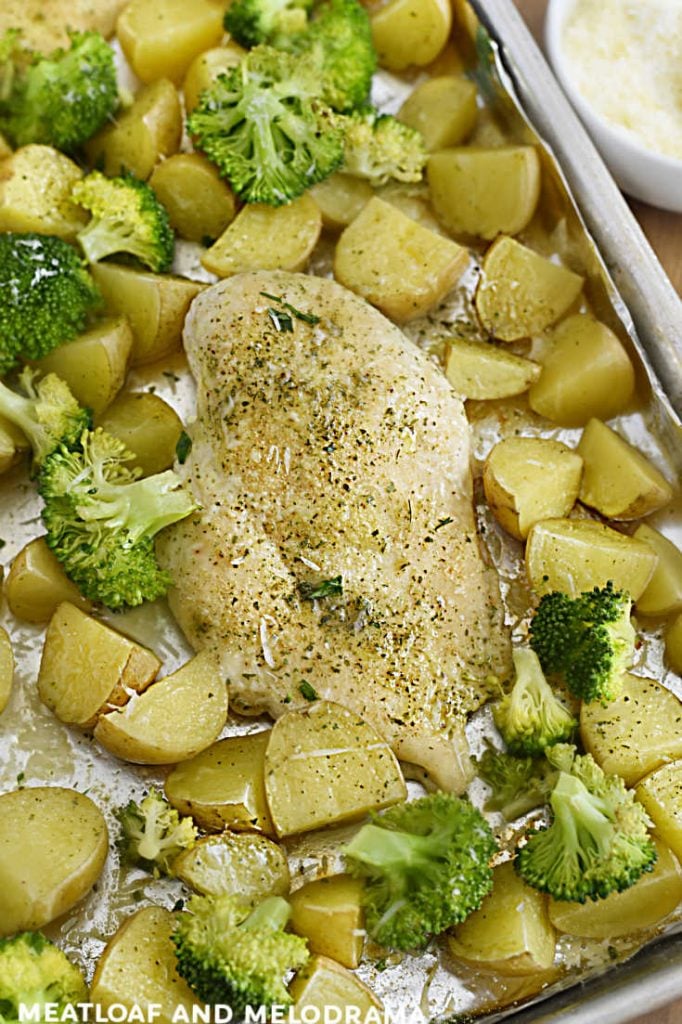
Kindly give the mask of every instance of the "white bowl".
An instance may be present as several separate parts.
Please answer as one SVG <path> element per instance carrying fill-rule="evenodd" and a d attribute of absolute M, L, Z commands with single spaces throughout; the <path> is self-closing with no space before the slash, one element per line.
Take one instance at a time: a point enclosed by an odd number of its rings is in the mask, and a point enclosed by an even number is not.
<path fill-rule="evenodd" d="M 619 186 L 629 195 L 669 211 L 682 212 L 682 160 L 658 153 L 637 142 L 629 132 L 607 120 L 594 108 L 578 90 L 572 76 L 572 68 L 563 48 L 563 30 L 568 16 L 575 5 L 576 0 L 549 0 L 545 24 L 545 37 L 547 52 L 555 73 L 568 97 L 582 120 Z"/>

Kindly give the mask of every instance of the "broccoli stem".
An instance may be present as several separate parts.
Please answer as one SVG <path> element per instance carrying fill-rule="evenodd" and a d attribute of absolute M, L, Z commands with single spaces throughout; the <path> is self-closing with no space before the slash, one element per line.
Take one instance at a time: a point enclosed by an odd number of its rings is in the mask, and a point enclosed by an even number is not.
<path fill-rule="evenodd" d="M 143 539 L 155 536 L 160 530 L 186 516 L 195 506 L 186 491 L 178 488 L 179 481 L 177 475 L 171 470 L 129 483 L 110 483 L 105 477 L 100 466 L 96 466 L 93 474 L 95 488 L 98 498 L 76 506 L 77 514 L 86 522 L 105 521 L 109 528 L 125 528 L 128 532 L 128 540 L 132 545 Z"/>
<path fill-rule="evenodd" d="M 347 847 L 347 853 L 371 867 L 376 867 L 386 871 L 393 870 L 403 872 L 407 869 L 416 870 L 432 862 L 439 854 L 439 845 L 436 835 L 420 836 L 405 832 L 390 830 L 370 823 L 364 826 Z"/>
<path fill-rule="evenodd" d="M 609 816 L 605 813 L 603 802 L 588 790 L 582 782 L 574 776 L 561 772 L 551 798 L 551 804 L 556 818 L 560 823 L 565 835 L 571 837 L 572 845 L 584 868 L 590 867 L 594 860 L 607 855 L 613 832 L 613 825 Z"/>
<path fill-rule="evenodd" d="M 275 931 L 283 931 L 291 914 L 291 907 L 283 897 L 273 896 L 267 898 L 254 909 L 245 920 L 240 927 L 251 929 L 269 929 Z"/>
<path fill-rule="evenodd" d="M 26 436 L 35 452 L 41 449 L 44 432 L 37 423 L 34 414 L 34 404 L 30 398 L 23 397 L 7 387 L 4 383 L 0 382 L 0 413 L 20 428 Z"/>

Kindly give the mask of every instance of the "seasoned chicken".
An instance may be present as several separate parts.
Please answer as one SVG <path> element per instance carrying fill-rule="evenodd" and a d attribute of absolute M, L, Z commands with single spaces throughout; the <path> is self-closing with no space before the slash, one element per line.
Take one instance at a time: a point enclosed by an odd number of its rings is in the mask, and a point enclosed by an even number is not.
<path fill-rule="evenodd" d="M 482 561 L 473 517 L 468 426 L 462 406 L 439 369 L 383 315 L 333 281 L 285 272 L 262 272 L 235 276 L 203 291 L 193 303 L 185 327 L 185 347 L 198 390 L 196 423 L 189 427 L 193 445 L 183 473 L 203 510 L 162 533 L 158 544 L 159 558 L 175 577 L 170 606 L 193 646 L 218 649 L 228 676 L 233 709 L 245 713 L 265 711 L 275 717 L 317 695 L 349 706 L 377 727 L 401 760 L 419 765 L 440 785 L 459 789 L 467 772 L 462 762 L 462 717 L 487 698 L 491 677 L 508 673 L 509 646 L 495 575 Z"/>

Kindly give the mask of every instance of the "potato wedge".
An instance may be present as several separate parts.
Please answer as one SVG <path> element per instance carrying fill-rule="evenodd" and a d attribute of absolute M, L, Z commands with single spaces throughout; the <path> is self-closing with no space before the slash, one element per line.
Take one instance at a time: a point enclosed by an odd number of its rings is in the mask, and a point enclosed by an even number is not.
<path fill-rule="evenodd" d="M 434 60 L 446 44 L 452 24 L 452 11 L 448 0 L 391 0 L 371 15 L 372 37 L 380 66 L 393 71 L 402 70 L 412 65 L 423 66 Z"/>
<path fill-rule="evenodd" d="M 443 150 L 432 154 L 427 165 L 427 174 L 434 209 L 442 225 L 452 234 L 475 236 L 490 240 L 502 233 L 513 235 L 524 229 L 533 217 L 540 196 L 541 166 L 537 151 L 534 146 L 507 146 L 491 149 L 470 146 Z"/>
<path fill-rule="evenodd" d="M 183 84 L 183 92 L 186 112 L 188 116 L 198 104 L 201 93 L 212 86 L 220 75 L 224 73 L 230 68 L 240 63 L 247 51 L 231 40 L 225 45 L 208 49 L 194 58 L 187 71 Z"/>
<path fill-rule="evenodd" d="M 50 621 L 45 637 L 38 679 L 38 692 L 41 700 L 63 722 L 86 729 L 92 728 L 101 714 L 110 707 L 126 704 L 131 691 L 141 692 L 151 683 L 160 668 L 160 662 L 152 652 L 86 614 L 67 600 L 57 607 Z"/>
<path fill-rule="evenodd" d="M 167 78 L 160 78 L 152 84 L 142 88 L 131 105 L 113 123 L 106 126 L 85 144 L 85 152 L 91 166 L 100 168 L 108 176 L 115 176 L 127 171 L 132 172 L 136 177 L 146 180 L 159 160 L 175 153 L 179 150 L 182 137 L 182 110 L 176 89 Z"/>
<path fill-rule="evenodd" d="M 432 152 L 461 144 L 474 130 L 478 116 L 477 91 L 473 82 L 461 75 L 441 75 L 427 80 L 417 85 L 402 105 L 397 116 L 400 121 L 421 132 L 427 151 Z"/>
<path fill-rule="evenodd" d="M 100 876 L 108 851 L 108 834 L 104 817 L 95 803 L 85 795 L 63 787 L 31 787 L 0 794 L 0 938 L 21 931 L 39 929 L 68 911 L 86 895 Z"/>
<path fill-rule="evenodd" d="M 35 364 L 45 372 L 54 372 L 65 381 L 80 404 L 99 414 L 111 403 L 123 385 L 133 345 L 133 334 L 126 316 L 105 319 L 72 341 L 61 345 Z"/>
<path fill-rule="evenodd" d="M 92 264 L 91 271 L 109 312 L 127 317 L 133 333 L 133 344 L 130 359 L 132 367 L 151 363 L 180 350 L 183 324 L 189 305 L 204 286 L 196 282 L 169 275 L 161 275 L 138 270 L 111 262 Z"/>
<path fill-rule="evenodd" d="M 5 584 L 5 594 L 11 613 L 23 621 L 39 623 L 47 622 L 62 602 L 66 602 L 84 612 L 89 612 L 92 607 L 91 602 L 81 595 L 77 587 L 66 575 L 60 563 L 48 547 L 44 538 L 40 537 L 28 543 L 13 559 Z"/>
<path fill-rule="evenodd" d="M 665 632 L 665 651 L 667 660 L 673 670 L 682 676 L 682 612 L 673 621 Z"/>
<path fill-rule="evenodd" d="M 224 4 L 215 0 L 192 0 L 191 5 L 184 0 L 131 0 L 117 19 L 117 36 L 126 57 L 136 75 L 145 83 L 151 83 L 164 76 L 179 84 L 194 58 L 210 47 L 217 46 L 223 35 Z"/>
<path fill-rule="evenodd" d="M 514 239 L 505 235 L 498 238 L 487 251 L 482 264 L 482 272 L 475 298 L 476 310 L 483 326 L 494 337 L 504 341 L 511 341 L 534 335 L 556 322 L 570 307 L 581 293 L 583 278 L 565 267 L 557 265 Z"/>
<path fill-rule="evenodd" d="M 6 630 L 0 626 L 0 714 L 4 711 L 8 704 L 11 696 L 14 672 L 14 659 L 11 642 Z"/>
<path fill-rule="evenodd" d="M 49 146 L 36 144 L 22 147 L 0 163 L 0 231 L 33 232 L 55 235 L 72 241 L 88 220 L 88 214 L 71 199 L 72 188 L 83 175 L 81 168 L 65 155 Z"/>
<path fill-rule="evenodd" d="M 176 447 L 183 429 L 182 423 L 175 410 L 157 395 L 149 392 L 123 392 L 97 421 L 97 425 L 121 440 L 135 456 L 135 464 L 141 468 L 144 476 L 152 475 L 170 468 L 175 461 Z"/>
<path fill-rule="evenodd" d="M 449 344 L 445 373 L 454 389 L 463 399 L 486 400 L 505 398 L 524 393 L 539 376 L 540 368 L 536 363 L 488 343 L 453 339 Z"/>
<path fill-rule="evenodd" d="M 124 707 L 101 716 L 94 730 L 94 736 L 108 751 L 123 760 L 141 764 L 174 764 L 191 758 L 214 742 L 225 724 L 228 709 L 227 688 L 215 658 L 209 651 L 202 651 L 175 672 L 159 680 L 139 695 L 134 695 Z"/>
<path fill-rule="evenodd" d="M 374 194 L 373 189 L 367 181 L 342 173 L 336 173 L 311 188 L 310 194 L 317 204 L 321 212 L 323 226 L 333 230 L 338 230 L 347 227 L 358 215 Z"/>
<path fill-rule="evenodd" d="M 146 1015 L 153 1009 L 153 1019 L 159 1024 L 173 1024 L 184 1010 L 183 1020 L 194 1020 L 193 1013 L 199 1004 L 187 984 L 177 972 L 175 950 L 171 939 L 175 921 L 171 912 L 159 906 L 142 908 L 127 918 L 107 944 L 98 962 L 92 982 L 90 999 L 99 1009 L 99 1014 L 104 1017 L 112 1007 L 123 1007 L 129 1012 L 138 1007 Z"/>
<path fill-rule="evenodd" d="M 658 531 L 642 523 L 633 534 L 635 538 L 648 544 L 658 555 L 658 563 L 649 583 L 637 602 L 637 612 L 646 615 L 674 615 L 682 610 L 682 551 L 670 540 Z"/>
<path fill-rule="evenodd" d="M 171 225 L 181 237 L 191 241 L 202 242 L 206 239 L 217 239 L 225 230 L 234 218 L 236 210 L 235 198 L 231 190 L 214 165 L 198 153 L 180 153 L 170 157 L 155 168 L 149 183 L 168 212 Z"/>
<path fill-rule="evenodd" d="M 584 472 L 580 493 L 580 502 L 595 509 L 602 515 L 610 519 L 625 521 L 642 518 L 671 502 L 673 492 L 670 485 L 660 472 L 645 456 L 599 419 L 593 418 L 586 424 L 577 448 L 584 461 Z"/>
<path fill-rule="evenodd" d="M 313 198 L 306 194 L 286 205 L 275 207 L 258 204 L 246 205 L 218 239 L 202 256 L 201 261 L 205 268 L 221 277 L 227 277 L 243 272 L 262 269 L 280 269 L 297 272 L 303 269 L 317 242 L 322 226 L 321 213 Z"/>
<path fill-rule="evenodd" d="M 196 756 L 173 769 L 166 780 L 165 793 L 171 804 L 182 813 L 191 815 L 202 829 L 218 831 L 228 828 L 235 830 L 256 830 L 273 836 L 274 830 L 265 795 L 264 770 L 265 751 L 269 741 L 269 730 L 242 736 L 229 737 L 214 744 Z"/>
<path fill-rule="evenodd" d="M 620 533 L 594 520 L 554 518 L 544 520 L 534 525 L 529 532 L 525 555 L 528 578 L 538 595 L 557 589 L 574 596 L 612 580 L 616 588 L 626 590 L 636 602 L 653 576 L 658 557 L 649 545 L 630 536 Z"/>
<path fill-rule="evenodd" d="M 597 901 L 588 901 L 584 904 L 550 900 L 549 907 L 550 920 L 558 931 L 592 939 L 609 939 L 631 934 L 656 924 L 674 910 L 682 898 L 682 869 L 670 851 L 661 842 L 656 842 L 658 858 L 652 872 L 645 874 L 630 888 Z"/>
<path fill-rule="evenodd" d="M 0 474 L 6 472 L 18 463 L 30 450 L 30 445 L 27 438 L 17 426 L 0 415 Z"/>
<path fill-rule="evenodd" d="M 174 875 L 197 892 L 210 896 L 233 895 L 243 900 L 256 902 L 270 895 L 288 896 L 290 886 L 290 875 L 286 856 L 279 846 L 265 836 L 253 833 L 239 833 L 225 832 L 214 836 L 207 836 L 197 842 L 193 848 L 182 852 L 173 864 Z"/>
<path fill-rule="evenodd" d="M 265 791 L 271 817 L 278 836 L 290 835 L 353 819 L 405 799 L 406 787 L 399 765 L 390 747 L 371 726 L 345 707 L 328 701 L 316 701 L 306 708 L 288 712 L 277 721 L 270 733 L 265 758 Z"/>
<path fill-rule="evenodd" d="M 682 757 L 682 704 L 675 694 L 655 681 L 626 673 L 621 694 L 604 708 L 598 701 L 582 705 L 580 715 L 580 733 L 584 746 L 605 772 L 620 775 L 630 787 L 664 763 Z"/>
<path fill-rule="evenodd" d="M 313 956 L 302 970 L 297 973 L 290 986 L 290 992 L 295 1002 L 291 1010 L 292 1020 L 297 1024 L 317 1019 L 324 1020 L 325 1009 L 333 1008 L 339 1011 L 339 1021 L 352 1020 L 354 1024 L 364 1024 L 369 1013 L 371 1021 L 377 1021 L 377 1011 L 383 1012 L 382 1005 L 372 991 L 355 975 L 334 961 L 322 956 Z M 314 1016 L 316 1010 L 320 1016 Z"/>
<path fill-rule="evenodd" d="M 677 859 L 682 861 L 682 759 L 660 767 L 639 781 L 636 790 L 637 799 L 642 803 L 654 824 L 656 832 L 666 846 L 673 852 Z"/>
<path fill-rule="evenodd" d="M 364 943 L 364 912 L 361 904 L 362 882 L 347 875 L 341 874 L 315 880 L 304 885 L 293 893 L 289 899 L 292 910 L 290 926 L 294 932 L 306 938 L 311 953 L 329 957 L 346 967 L 353 969 L 359 965 Z"/>
<path fill-rule="evenodd" d="M 374 196 L 339 237 L 334 260 L 334 272 L 338 281 L 376 306 L 389 317 L 400 323 L 408 321 L 424 314 L 450 291 L 468 265 L 469 255 L 466 249 L 424 227 L 388 203 Z"/>
<path fill-rule="evenodd" d="M 554 929 L 549 919 L 546 896 L 526 884 L 516 872 L 512 862 L 506 862 L 493 869 L 493 888 L 480 907 L 448 935 L 448 948 L 457 959 L 481 969 L 504 975 L 531 975 L 550 968 L 554 960 L 556 940 Z"/>
<path fill-rule="evenodd" d="M 524 541 L 534 524 L 546 518 L 567 516 L 577 499 L 582 472 L 582 459 L 577 453 L 560 442 L 545 438 L 525 437 L 505 438 L 494 446 L 486 460 L 483 473 L 483 482 L 486 499 L 500 525 L 514 537 Z"/>
<path fill-rule="evenodd" d="M 635 387 L 634 369 L 629 356 L 619 339 L 606 325 L 586 314 L 577 314 L 569 317 L 556 328 L 550 342 L 550 346 L 542 358 L 542 374 L 531 390 L 529 400 L 532 410 L 563 426 L 583 426 L 593 417 L 606 420 L 623 411 L 631 401 Z"/>

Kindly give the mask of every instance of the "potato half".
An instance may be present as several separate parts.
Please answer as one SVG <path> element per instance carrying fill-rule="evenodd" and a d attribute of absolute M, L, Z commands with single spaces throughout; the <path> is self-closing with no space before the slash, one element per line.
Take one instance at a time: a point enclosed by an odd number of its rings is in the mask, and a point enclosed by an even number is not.
<path fill-rule="evenodd" d="M 222 38 L 224 5 L 214 0 L 192 0 L 191 4 L 183 0 L 130 0 L 117 20 L 117 36 L 124 53 L 136 75 L 145 83 L 151 83 L 164 76 L 179 84 L 193 59 L 207 49 L 218 44 Z"/>
<path fill-rule="evenodd" d="M 290 986 L 290 992 L 295 1002 L 291 1011 L 293 1021 L 323 1019 L 326 1008 L 334 1008 L 341 1012 L 338 1019 L 353 1021 L 353 1024 L 364 1024 L 369 1013 L 371 1021 L 376 1021 L 379 1013 L 383 1011 L 382 1005 L 372 991 L 354 974 L 333 960 L 323 956 L 313 956 L 302 970 L 295 977 Z M 321 1015 L 317 1018 L 312 1015 L 315 1010 Z"/>
<path fill-rule="evenodd" d="M 0 163 L 0 231 L 46 233 L 73 241 L 76 235 L 87 223 L 88 215 L 70 198 L 73 187 L 83 176 L 82 169 L 65 155 L 49 146 L 41 145 L 27 145 L 19 149 Z"/>
<path fill-rule="evenodd" d="M 217 835 L 207 836 L 198 841 L 193 848 L 183 851 L 173 863 L 173 874 L 197 892 L 211 896 L 232 895 L 244 900 L 256 902 L 270 895 L 288 896 L 290 886 L 290 875 L 286 855 L 278 845 L 263 835 L 249 832 L 240 833 L 224 832 Z"/>
<path fill-rule="evenodd" d="M 183 429 L 182 423 L 175 410 L 158 395 L 146 391 L 142 392 L 122 392 L 95 424 L 122 441 L 135 457 L 134 464 L 140 468 L 144 476 L 156 474 L 172 467 L 176 456 L 176 447 Z"/>
<path fill-rule="evenodd" d="M 639 781 L 636 791 L 637 799 L 642 803 L 654 824 L 657 833 L 665 844 L 672 850 L 678 860 L 682 861 L 682 759 L 661 766 Z"/>
<path fill-rule="evenodd" d="M 11 641 L 9 636 L 4 628 L 0 626 L 0 714 L 4 711 L 9 701 L 12 690 L 14 671 L 14 659 Z"/>
<path fill-rule="evenodd" d="M 463 75 L 440 75 L 426 80 L 415 87 L 401 107 L 397 116 L 399 120 L 422 133 L 426 149 L 430 152 L 435 152 L 446 148 L 460 145 L 474 130 L 478 116 L 476 85 Z"/>
<path fill-rule="evenodd" d="M 312 953 L 330 957 L 344 966 L 353 969 L 359 965 L 365 939 L 364 916 L 361 901 L 363 882 L 344 874 L 314 880 L 305 884 L 290 896 L 292 911 L 290 925 L 293 931 L 307 939 L 309 948 Z"/>
<path fill-rule="evenodd" d="M 48 622 L 60 604 L 67 602 L 84 612 L 90 612 L 92 604 L 81 595 L 77 587 L 66 575 L 60 563 L 48 547 L 44 538 L 40 537 L 28 543 L 13 559 L 5 584 L 5 595 L 12 614 L 24 621 L 39 623 Z"/>
<path fill-rule="evenodd" d="M 453 339 L 449 345 L 445 372 L 456 393 L 464 399 L 481 400 L 501 399 L 524 393 L 540 375 L 541 369 L 537 363 L 488 343 Z"/>
<path fill-rule="evenodd" d="M 402 70 L 412 65 L 424 66 L 435 59 L 446 44 L 452 23 L 452 12 L 449 0 L 389 0 L 387 4 L 382 6 L 371 15 L 372 37 L 379 64 L 383 67 L 393 71 Z"/>
<path fill-rule="evenodd" d="M 641 524 L 634 533 L 635 538 L 648 544 L 658 555 L 658 563 L 649 583 L 637 602 L 637 612 L 646 615 L 674 615 L 682 610 L 682 551 L 672 541 L 656 530 L 646 524 Z"/>

